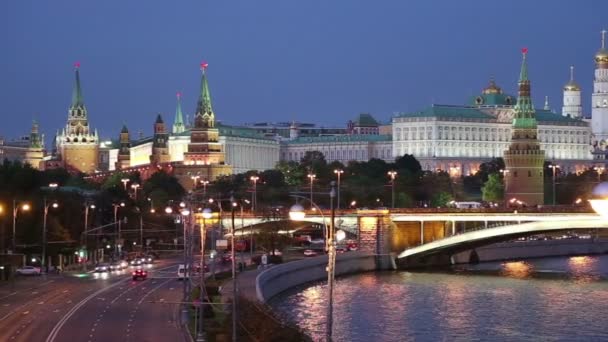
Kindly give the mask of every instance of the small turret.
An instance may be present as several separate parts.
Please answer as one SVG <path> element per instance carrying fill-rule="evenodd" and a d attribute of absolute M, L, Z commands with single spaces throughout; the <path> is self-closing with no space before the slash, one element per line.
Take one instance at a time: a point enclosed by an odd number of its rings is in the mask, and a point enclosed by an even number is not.
<path fill-rule="evenodd" d="M 175 118 L 172 131 L 174 134 L 178 134 L 184 132 L 185 128 L 181 106 L 181 93 L 177 92 L 176 96 L 177 98 L 177 102 Z"/>
<path fill-rule="evenodd" d="M 299 134 L 299 130 L 297 124 L 293 120 L 291 124 L 290 127 L 289 134 L 290 140 L 294 140 L 298 138 Z"/>

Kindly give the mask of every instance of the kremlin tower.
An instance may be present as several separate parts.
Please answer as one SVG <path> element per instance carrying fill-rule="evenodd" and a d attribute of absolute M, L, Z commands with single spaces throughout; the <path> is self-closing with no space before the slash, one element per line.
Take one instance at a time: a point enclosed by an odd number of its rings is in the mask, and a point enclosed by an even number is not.
<path fill-rule="evenodd" d="M 116 165 L 116 169 L 125 169 L 130 167 L 131 162 L 130 151 L 131 145 L 129 132 L 127 127 L 123 124 L 120 134 L 119 140 L 120 146 L 118 152 Z"/>
<path fill-rule="evenodd" d="M 158 114 L 156 120 L 154 124 L 154 130 L 152 150 L 152 155 L 150 156 L 150 160 L 152 164 L 168 163 L 171 160 L 168 147 L 169 135 L 166 130 L 164 122 L 160 114 Z"/>
<path fill-rule="evenodd" d="M 508 150 L 504 151 L 504 159 L 506 167 L 505 178 L 505 202 L 515 199 L 521 201 L 529 206 L 542 205 L 544 201 L 543 169 L 545 158 L 544 152 L 540 147 L 537 134 L 537 122 L 535 116 L 535 110 L 532 103 L 530 82 L 528 78 L 527 65 L 527 49 L 522 49 L 523 57 L 519 81 L 518 99 L 514 109 L 514 116 L 512 124 L 512 136 L 510 145 Z"/>
<path fill-rule="evenodd" d="M 192 179 L 214 181 L 218 176 L 225 175 L 230 175 L 232 172 L 232 168 L 225 164 L 225 155 L 223 147 L 219 141 L 219 130 L 215 126 L 215 115 L 213 109 L 207 80 L 206 71 L 208 64 L 204 62 L 201 65 L 201 80 L 200 91 L 193 126 L 190 130 L 191 133 L 190 142 L 184 155 L 183 164 L 175 167 L 175 175 L 185 189 L 191 189 L 193 184 Z"/>
<path fill-rule="evenodd" d="M 81 89 L 79 73 L 80 63 L 75 63 L 75 84 L 73 90 L 71 107 L 69 109 L 68 118 L 66 126 L 56 138 L 57 152 L 65 168 L 79 171 L 85 173 L 92 173 L 96 171 L 98 164 L 98 136 L 97 131 L 92 132 L 88 122 L 88 115 L 86 107 L 84 103 Z"/>

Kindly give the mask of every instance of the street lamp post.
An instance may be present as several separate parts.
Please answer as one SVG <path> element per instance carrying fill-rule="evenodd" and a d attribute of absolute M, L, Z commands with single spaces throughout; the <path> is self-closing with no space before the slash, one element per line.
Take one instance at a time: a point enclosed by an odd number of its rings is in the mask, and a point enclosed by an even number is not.
<path fill-rule="evenodd" d="M 335 191 L 335 182 L 331 181 L 331 189 L 329 194 L 330 198 L 330 202 L 331 214 L 329 226 L 327 230 L 328 264 L 327 268 L 328 276 L 328 287 L 327 291 L 328 301 L 326 323 L 326 341 L 332 341 L 333 323 L 333 292 L 335 276 L 336 254 L 336 241 L 340 241 L 345 237 L 345 233 L 340 230 L 334 234 L 335 227 L 334 223 L 335 217 L 335 209 L 333 205 L 336 192 Z M 292 220 L 302 220 L 306 216 L 302 206 L 298 204 L 296 204 L 291 207 L 289 215 Z M 292 195 L 292 197 L 300 197 L 302 196 Z M 317 206 L 313 202 L 312 205 Z"/>
<path fill-rule="evenodd" d="M 190 177 L 193 181 L 193 189 L 196 189 L 198 184 L 198 179 L 200 179 L 200 175 L 194 175 Z"/>
<path fill-rule="evenodd" d="M 59 207 L 57 206 L 59 205 L 55 202 L 51 203 L 47 203 L 47 200 L 44 196 L 43 203 L 44 208 L 43 213 L 43 220 L 42 243 L 42 247 L 41 266 L 44 270 L 46 266 L 46 261 L 47 229 L 47 219 L 48 211 L 50 207 L 55 208 Z"/>
<path fill-rule="evenodd" d="M 556 169 L 558 169 L 561 167 L 558 165 L 549 165 L 549 166 L 552 170 L 552 204 L 555 205 L 556 205 Z"/>
<path fill-rule="evenodd" d="M 344 172 L 344 170 L 340 169 L 335 169 L 334 172 L 337 176 L 337 210 L 340 210 L 340 193 L 341 185 L 340 187 L 341 181 L 341 174 L 345 173 Z"/>
<path fill-rule="evenodd" d="M 391 179 L 391 205 L 394 210 L 395 207 L 395 178 L 397 174 L 397 172 L 393 170 L 389 171 L 388 170 L 388 174 Z"/>
<path fill-rule="evenodd" d="M 137 200 L 137 192 L 140 186 L 139 184 L 135 183 L 136 184 L 132 184 L 131 187 L 134 191 L 134 200 Z"/>
<path fill-rule="evenodd" d="M 85 202 L 85 204 L 84 227 L 83 231 L 81 235 L 81 244 L 83 247 L 86 252 L 87 250 L 87 260 L 89 259 L 87 247 L 87 233 L 88 225 L 89 209 L 95 209 L 95 205 L 94 204 L 90 204 Z M 86 271 L 86 262 L 83 262 L 83 271 Z"/>
<path fill-rule="evenodd" d="M 255 176 L 251 176 L 250 179 L 253 183 L 252 203 L 252 212 L 255 212 L 255 210 L 257 207 L 257 182 L 259 179 L 259 177 L 254 175 Z"/>
<path fill-rule="evenodd" d="M 235 342 L 237 341 L 236 331 L 237 313 L 237 286 L 236 269 L 235 246 L 235 208 L 237 204 L 234 200 L 233 196 L 230 197 L 231 207 L 231 251 L 232 273 L 232 277 L 233 281 L 232 288 L 233 301 L 232 304 L 233 308 L 232 315 L 232 341 Z"/>
<path fill-rule="evenodd" d="M 203 184 L 203 198 L 207 197 L 206 196 L 206 190 L 207 186 L 209 183 L 209 181 L 207 180 L 202 180 L 204 181 L 201 181 L 202 186 Z"/>
<path fill-rule="evenodd" d="M 317 175 L 310 173 L 306 176 L 310 179 L 310 202 L 313 203 L 313 183 Z M 311 203 L 311 209 L 313 208 Z"/>
<path fill-rule="evenodd" d="M 123 184 L 125 192 L 127 192 L 127 184 L 130 180 L 127 178 L 122 178 L 121 181 Z"/>
<path fill-rule="evenodd" d="M 13 232 L 12 239 L 12 252 L 14 253 L 16 250 L 16 220 L 19 209 L 21 208 L 22 211 L 29 211 L 31 206 L 27 203 L 22 204 L 18 204 L 21 206 L 17 206 L 17 200 L 13 199 L 13 223 L 12 228 Z"/>
<path fill-rule="evenodd" d="M 598 185 L 601 181 L 601 176 L 605 169 L 605 167 L 603 166 L 597 166 L 593 168 L 596 171 L 598 179 Z"/>
<path fill-rule="evenodd" d="M 118 213 L 118 209 L 125 206 L 125 205 L 124 201 L 119 204 L 114 204 L 112 205 L 114 209 L 114 221 L 116 226 L 115 227 L 117 234 L 115 246 L 115 251 L 117 255 L 118 257 L 120 253 L 119 243 L 121 239 L 121 223 L 118 219 L 117 215 Z"/>
<path fill-rule="evenodd" d="M 206 220 L 212 218 L 212 212 L 210 208 L 204 208 L 202 214 L 203 220 L 203 224 L 201 228 L 201 258 L 200 287 L 199 298 L 200 302 L 199 311 L 199 322 L 197 338 L 197 342 L 205 341 L 204 325 L 203 324 L 204 320 L 205 290 L 206 292 L 205 283 L 204 271 L 205 267 L 205 255 L 204 248 L 205 250 L 206 227 Z"/>

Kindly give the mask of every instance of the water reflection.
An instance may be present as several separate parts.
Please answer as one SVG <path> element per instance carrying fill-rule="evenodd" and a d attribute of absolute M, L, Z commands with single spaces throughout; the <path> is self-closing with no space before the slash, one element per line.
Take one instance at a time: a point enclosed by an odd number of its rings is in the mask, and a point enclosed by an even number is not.
<path fill-rule="evenodd" d="M 533 271 L 533 267 L 528 263 L 524 261 L 514 261 L 512 262 L 506 262 L 502 264 L 502 268 L 500 272 L 500 275 L 513 278 L 524 279 L 530 277 Z"/>
<path fill-rule="evenodd" d="M 608 340 L 608 316 L 597 314 L 605 312 L 608 299 L 608 281 L 600 280 L 608 276 L 608 256 L 539 259 L 522 262 L 507 262 L 482 265 L 480 275 L 471 272 L 464 274 L 394 272 L 366 273 L 338 279 L 336 283 L 334 315 L 334 335 L 336 341 L 419 341 L 524 340 L 579 341 Z M 316 341 L 323 338 L 326 317 L 325 284 L 319 283 L 309 287 L 285 293 L 270 302 L 282 315 L 295 322 Z M 495 272 L 493 276 L 488 272 L 492 266 Z"/>

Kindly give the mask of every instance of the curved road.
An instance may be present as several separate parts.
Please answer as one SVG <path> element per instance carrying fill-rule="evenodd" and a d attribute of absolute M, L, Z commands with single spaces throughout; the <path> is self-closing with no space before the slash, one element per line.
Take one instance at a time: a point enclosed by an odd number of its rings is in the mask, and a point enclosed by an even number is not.
<path fill-rule="evenodd" d="M 182 283 L 176 280 L 176 270 L 179 259 L 160 260 L 149 269 L 148 279 L 141 281 L 132 281 L 129 269 L 115 274 L 59 275 L 49 275 L 45 277 L 32 277 L 17 281 L 14 287 L 7 285 L 0 287 L 0 341 L 107 341 L 111 340 L 134 341 L 185 340 L 178 321 L 179 304 L 174 304 L 182 299 Z"/>

